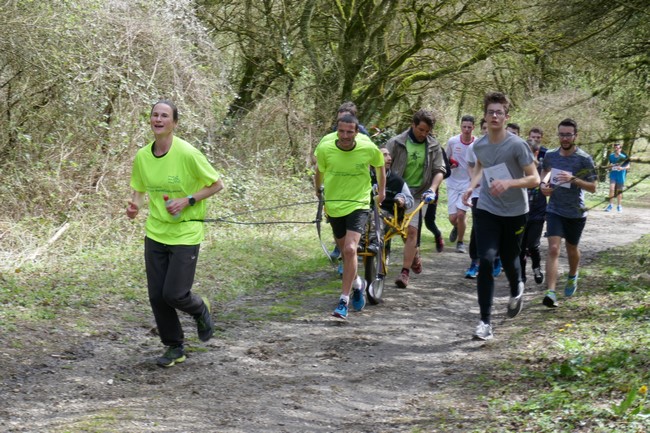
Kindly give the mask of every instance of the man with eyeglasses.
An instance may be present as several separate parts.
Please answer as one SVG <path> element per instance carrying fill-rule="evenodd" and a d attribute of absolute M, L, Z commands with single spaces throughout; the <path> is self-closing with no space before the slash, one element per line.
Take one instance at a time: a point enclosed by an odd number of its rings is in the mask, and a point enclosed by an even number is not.
<path fill-rule="evenodd" d="M 487 125 L 487 134 L 475 141 L 473 150 L 476 156 L 475 166 L 471 182 L 463 197 L 464 201 L 468 203 L 475 186 L 480 183 L 481 189 L 474 215 L 474 220 L 478 254 L 480 262 L 477 283 L 478 301 L 480 308 L 480 321 L 473 335 L 475 339 L 488 340 L 493 338 L 491 315 L 494 293 L 494 283 L 493 266 L 496 255 L 500 254 L 503 268 L 507 277 L 510 289 L 510 297 L 507 309 L 508 317 L 513 318 L 521 311 L 523 303 L 524 284 L 521 280 L 519 257 L 521 240 L 526 223 L 526 215 L 528 211 L 528 203 L 526 189 L 539 185 L 539 176 L 529 147 L 526 142 L 519 137 L 506 131 L 510 102 L 504 93 L 490 92 L 484 98 L 484 114 Z"/>
<path fill-rule="evenodd" d="M 573 296 L 577 288 L 580 253 L 578 246 L 580 238 L 586 223 L 587 213 L 584 198 L 584 191 L 595 193 L 597 186 L 597 176 L 592 157 L 576 145 L 578 130 L 577 123 L 572 119 L 561 120 L 558 127 L 559 148 L 547 151 L 543 161 L 540 188 L 543 194 L 549 198 L 546 216 L 548 247 L 546 265 L 547 292 L 542 303 L 550 308 L 557 307 L 556 285 L 558 276 L 558 265 L 562 239 L 564 237 L 569 266 L 569 273 L 564 291 L 566 297 Z"/>

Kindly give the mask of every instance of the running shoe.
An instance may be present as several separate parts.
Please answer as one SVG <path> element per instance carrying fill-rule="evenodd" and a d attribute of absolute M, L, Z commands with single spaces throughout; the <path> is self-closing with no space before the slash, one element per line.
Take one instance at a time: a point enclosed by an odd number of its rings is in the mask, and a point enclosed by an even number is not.
<path fill-rule="evenodd" d="M 499 276 L 501 274 L 502 270 L 502 263 L 500 258 L 498 256 L 494 261 L 493 273 L 493 277 L 495 278 Z"/>
<path fill-rule="evenodd" d="M 186 358 L 183 345 L 175 346 L 168 347 L 164 354 L 160 357 L 156 359 L 157 365 L 168 368 L 180 363 L 185 362 Z"/>
<path fill-rule="evenodd" d="M 623 210 L 621 205 L 617 205 L 617 212 L 621 213 Z"/>
<path fill-rule="evenodd" d="M 463 242 L 458 242 L 456 246 L 456 251 L 459 253 L 466 253 L 466 248 Z"/>
<path fill-rule="evenodd" d="M 473 335 L 475 339 L 486 341 L 493 338 L 493 334 L 491 325 L 487 324 L 482 321 L 480 321 Z"/>
<path fill-rule="evenodd" d="M 550 308 L 554 308 L 558 307 L 557 298 L 555 291 L 548 290 L 543 300 L 543 304 L 548 307 Z"/>
<path fill-rule="evenodd" d="M 420 256 L 416 255 L 411 266 L 411 271 L 412 269 L 415 274 L 420 274 L 422 271 L 422 261 Z"/>
<path fill-rule="evenodd" d="M 457 228 L 454 226 L 451 232 L 450 231 L 449 240 L 452 244 L 453 243 L 457 241 L 458 234 L 457 232 Z"/>
<path fill-rule="evenodd" d="M 337 245 L 336 244 L 333 250 L 330 254 L 330 257 L 333 261 L 338 259 L 341 256 L 340 251 Z"/>
<path fill-rule="evenodd" d="M 366 281 L 358 275 L 353 283 L 352 306 L 355 311 L 361 311 L 365 306 L 366 302 L 365 297 Z"/>
<path fill-rule="evenodd" d="M 613 208 L 612 204 L 608 204 L 608 206 L 606 207 L 604 211 L 606 212 L 610 212 Z"/>
<path fill-rule="evenodd" d="M 332 314 L 335 317 L 342 319 L 347 319 L 348 313 L 348 307 L 346 302 L 342 299 L 340 299 L 338 304 L 336 308 Z"/>
<path fill-rule="evenodd" d="M 211 315 L 210 303 L 207 297 L 201 297 L 204 303 L 204 307 L 203 312 L 195 317 L 197 325 L 197 331 L 199 339 L 204 342 L 210 340 L 214 334 L 214 328 L 212 320 Z"/>
<path fill-rule="evenodd" d="M 569 297 L 573 296 L 575 292 L 577 289 L 578 275 L 576 275 L 572 277 L 570 275 L 567 279 L 567 282 L 565 286 L 565 296 Z"/>
<path fill-rule="evenodd" d="M 479 265 L 477 263 L 473 262 L 472 262 L 465 274 L 465 278 L 472 279 L 478 278 L 477 277 L 479 269 Z"/>
<path fill-rule="evenodd" d="M 396 286 L 399 288 L 406 288 L 409 282 L 409 273 L 405 270 L 403 270 L 395 281 Z"/>
<path fill-rule="evenodd" d="M 517 316 L 521 312 L 523 305 L 523 298 L 524 290 L 525 286 L 523 282 L 518 282 L 518 294 L 515 296 L 511 296 L 508 303 L 507 311 L 507 315 L 509 318 L 513 318 Z"/>
<path fill-rule="evenodd" d="M 544 276 L 540 268 L 535 268 L 533 269 L 534 279 L 537 284 L 539 284 L 543 283 L 544 279 Z"/>
<path fill-rule="evenodd" d="M 444 241 L 442 236 L 440 235 L 439 235 L 435 237 L 436 249 L 437 252 L 439 253 L 443 252 L 444 248 Z"/>

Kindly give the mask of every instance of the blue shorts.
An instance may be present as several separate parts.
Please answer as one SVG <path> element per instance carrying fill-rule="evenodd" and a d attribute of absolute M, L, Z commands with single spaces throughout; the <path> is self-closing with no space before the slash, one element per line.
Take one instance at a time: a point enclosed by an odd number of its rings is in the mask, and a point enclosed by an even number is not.
<path fill-rule="evenodd" d="M 361 210 L 356 210 L 346 216 L 340 217 L 329 217 L 329 221 L 335 238 L 340 239 L 345 237 L 347 231 L 351 231 L 359 233 L 364 233 L 369 213 L 369 210 L 359 209 Z"/>
<path fill-rule="evenodd" d="M 624 179 L 622 180 L 614 178 L 610 178 L 610 184 L 614 184 L 615 185 L 615 189 L 619 190 L 623 190 L 624 188 Z"/>
<path fill-rule="evenodd" d="M 584 228 L 586 223 L 586 217 L 580 218 L 566 218 L 553 213 L 546 213 L 546 237 L 558 236 L 565 239 L 567 243 L 577 246 L 578 245 Z"/>

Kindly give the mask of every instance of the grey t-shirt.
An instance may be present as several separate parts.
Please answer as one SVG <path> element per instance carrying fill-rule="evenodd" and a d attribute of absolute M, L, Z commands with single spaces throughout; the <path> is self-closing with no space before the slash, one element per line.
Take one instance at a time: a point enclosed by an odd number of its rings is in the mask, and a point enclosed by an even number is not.
<path fill-rule="evenodd" d="M 561 156 L 559 148 L 547 151 L 543 163 L 543 170 L 553 173 L 553 169 L 569 172 L 574 176 L 583 180 L 591 182 L 597 179 L 593 160 L 589 154 L 579 148 L 570 156 Z M 547 213 L 553 213 L 566 218 L 582 218 L 587 216 L 584 198 L 584 190 L 570 183 L 559 185 L 554 182 L 552 174 L 549 181 L 554 187 L 553 192 L 549 200 L 547 208 Z"/>
<path fill-rule="evenodd" d="M 499 196 L 492 196 L 489 191 L 489 185 L 492 179 L 518 179 L 525 176 L 524 167 L 533 162 L 533 155 L 527 143 L 519 137 L 508 132 L 506 137 L 501 143 L 491 144 L 487 135 L 483 136 L 474 143 L 474 152 L 483 169 L 483 176 L 481 182 L 481 190 L 477 206 L 478 208 L 499 216 L 519 216 L 528 212 L 527 188 L 510 188 Z"/>

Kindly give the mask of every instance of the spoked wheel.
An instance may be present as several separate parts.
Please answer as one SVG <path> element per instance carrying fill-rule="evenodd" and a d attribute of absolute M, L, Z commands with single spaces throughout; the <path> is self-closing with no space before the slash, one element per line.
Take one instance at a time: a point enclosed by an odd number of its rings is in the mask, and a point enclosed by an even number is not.
<path fill-rule="evenodd" d="M 377 260 L 381 259 L 376 255 L 364 256 L 364 265 L 365 279 L 367 283 L 366 290 L 367 298 L 371 305 L 376 305 L 381 302 L 384 285 L 384 276 L 377 273 Z"/>

